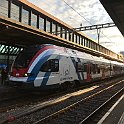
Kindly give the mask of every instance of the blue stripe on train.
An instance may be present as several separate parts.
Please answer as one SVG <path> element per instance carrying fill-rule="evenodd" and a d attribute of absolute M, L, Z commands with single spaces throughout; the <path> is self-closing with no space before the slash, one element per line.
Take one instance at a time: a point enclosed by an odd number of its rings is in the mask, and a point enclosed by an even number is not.
<path fill-rule="evenodd" d="M 75 61 L 74 57 L 70 57 L 72 61 L 75 68 L 75 72 L 76 70 L 76 59 Z M 77 72 L 78 79 L 81 80 L 81 78 L 79 72 Z"/>
<path fill-rule="evenodd" d="M 53 55 L 54 50 L 50 50 L 46 52 L 40 59 L 34 67 L 31 72 L 32 75 L 33 73 L 33 75 L 28 77 L 27 82 L 34 81 L 36 78 L 42 65 L 45 64 L 43 63 L 47 61 L 47 60 L 51 55 L 52 53 Z"/>

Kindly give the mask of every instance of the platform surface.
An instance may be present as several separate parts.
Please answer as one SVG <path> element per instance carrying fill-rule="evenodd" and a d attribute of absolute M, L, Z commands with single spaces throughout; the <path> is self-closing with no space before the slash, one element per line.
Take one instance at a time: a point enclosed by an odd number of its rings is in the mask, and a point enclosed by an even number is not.
<path fill-rule="evenodd" d="M 120 98 L 109 110 L 102 118 L 97 124 L 124 124 L 124 93 Z"/>

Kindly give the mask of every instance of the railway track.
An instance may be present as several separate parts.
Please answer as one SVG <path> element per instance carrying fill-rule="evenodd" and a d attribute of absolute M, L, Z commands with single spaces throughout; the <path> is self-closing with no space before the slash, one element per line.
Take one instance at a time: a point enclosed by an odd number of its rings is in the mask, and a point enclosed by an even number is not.
<path fill-rule="evenodd" d="M 77 122 L 73 121 L 76 120 L 78 121 L 78 123 L 80 122 L 89 116 L 92 112 L 96 110 L 96 108 L 100 108 L 97 106 L 101 106 L 106 100 L 102 100 L 101 102 L 101 97 L 102 97 L 104 97 L 99 94 L 107 94 L 105 93 L 109 91 L 113 92 L 109 89 L 113 89 L 119 87 L 119 90 L 123 85 L 124 80 L 121 81 L 108 87 L 108 85 L 104 86 L 104 90 L 103 87 L 92 87 L 92 89 L 86 89 L 86 91 L 80 91 L 73 93 L 69 96 L 70 95 L 66 95 L 60 98 L 53 99 L 48 101 L 37 104 L 26 109 L 22 110 L 19 111 L 14 114 L 9 113 L 9 116 L 5 116 L 7 117 L 5 119 L 4 117 L 0 123 L 6 123 L 10 121 L 14 121 L 11 123 L 26 123 L 35 123 L 33 124 L 42 123 L 62 123 L 68 123 L 70 119 L 71 123 L 77 123 Z M 80 119 L 78 118 L 79 119 L 74 119 L 75 113 L 77 114 L 83 115 Z M 82 111 L 83 113 L 81 114 L 80 111 L 78 110 L 83 109 Z M 99 104 L 95 105 L 97 102 L 100 101 Z M 96 98 L 98 99 L 94 98 L 97 97 L 100 96 L 100 98 Z M 89 111 L 89 107 L 91 110 L 93 111 Z M 71 113 L 71 116 L 68 115 Z M 82 106 L 81 108 L 78 106 Z M 76 113 L 75 111 L 76 111 L 78 112 Z M 94 104 L 95 106 L 93 107 Z M 25 117 L 28 116 L 30 117 Z M 35 114 L 35 118 L 34 116 Z M 77 115 L 76 117 L 78 117 Z M 33 117 L 33 121 L 32 119 Z M 114 93 L 115 95 L 115 92 Z M 78 109 L 79 108 L 81 109 Z M 72 118 L 73 116 L 73 119 Z"/>
<path fill-rule="evenodd" d="M 79 124 L 87 124 L 91 123 L 94 124 L 98 123 L 98 122 L 109 109 L 119 98 L 123 96 L 124 90 L 124 88 L 121 88 L 118 92 L 113 95 L 106 101 L 97 108 L 85 118 L 81 121 L 80 120 Z"/>
<path fill-rule="evenodd" d="M 48 94 L 49 93 L 45 94 L 47 93 L 44 94 L 44 92 L 42 92 L 39 94 L 33 94 L 29 92 L 24 92 L 24 91 L 22 92 L 21 90 L 19 91 L 14 88 L 9 88 L 9 90 L 6 89 L 7 92 L 4 92 L 0 93 L 0 98 L 1 96 L 0 103 L 0 113 L 8 111 L 15 108 L 30 104 L 31 102 L 32 104 L 42 100 L 44 101 L 44 100 L 53 97 L 51 98 L 63 95 L 70 92 L 77 91 L 81 89 L 87 88 L 92 86 L 95 85 L 103 83 L 103 81 L 99 81 L 101 82 L 96 82 L 89 84 L 91 85 L 86 85 L 78 88 L 72 89 L 71 89 L 68 91 L 63 91 L 65 92 L 61 91 L 61 93 L 59 90 L 55 93 L 53 93 L 52 92 L 50 93 Z M 53 94 L 51 96 L 51 93 L 52 93 Z M 46 96 L 48 97 L 43 97 Z M 36 93 L 35 91 L 34 93 Z M 59 91 L 60 93 L 58 93 Z"/>
<path fill-rule="evenodd" d="M 123 92 L 124 88 L 119 89 L 119 92 L 118 90 L 114 92 L 112 91 L 117 89 L 117 86 L 115 85 L 119 85 L 121 82 L 118 83 L 114 85 L 110 86 L 109 87 L 99 91 L 99 92 L 93 94 L 72 104 L 51 114 L 45 117 L 40 119 L 32 124 L 50 123 L 49 122 L 53 124 L 59 124 L 63 123 L 66 124 L 70 123 L 73 124 L 86 124 L 90 123 L 94 121 L 95 123 L 93 124 L 96 124 L 96 120 L 93 118 L 96 113 L 101 109 L 116 96 L 121 92 Z M 106 92 L 110 94 L 106 96 Z M 112 92 L 114 93 L 111 93 Z M 102 98 L 104 99 L 101 99 Z"/>
<path fill-rule="evenodd" d="M 12 109 L 16 109 L 14 108 L 25 106 L 29 104 L 32 105 L 38 103 L 40 101 L 45 101 L 45 100 L 55 96 L 55 93 L 51 92 L 49 94 L 45 92 L 32 92 L 34 93 L 30 92 L 22 92 L 24 93 L 19 94 L 21 93 L 18 94 L 17 92 L 17 95 L 10 95 L 7 97 L 0 100 L 0 113 L 2 113 L 8 111 Z M 60 95 L 64 92 L 60 92 L 62 93 L 57 95 Z"/>

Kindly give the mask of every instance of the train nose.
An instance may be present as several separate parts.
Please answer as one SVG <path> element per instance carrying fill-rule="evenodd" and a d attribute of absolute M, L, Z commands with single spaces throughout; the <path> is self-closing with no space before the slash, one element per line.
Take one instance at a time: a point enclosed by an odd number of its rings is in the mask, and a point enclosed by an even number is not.
<path fill-rule="evenodd" d="M 15 69 L 15 67 L 12 71 L 11 76 L 18 77 L 25 77 L 26 72 L 27 74 L 27 69 Z"/>

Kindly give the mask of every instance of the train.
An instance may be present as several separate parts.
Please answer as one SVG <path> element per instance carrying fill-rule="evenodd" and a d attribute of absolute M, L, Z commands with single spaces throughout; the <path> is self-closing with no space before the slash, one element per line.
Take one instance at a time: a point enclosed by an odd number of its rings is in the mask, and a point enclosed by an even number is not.
<path fill-rule="evenodd" d="M 49 44 L 44 44 L 40 45 L 30 46 L 21 51 L 17 57 L 16 58 L 11 68 L 11 74 L 9 78 L 9 81 L 14 85 L 30 87 L 35 88 L 44 88 L 42 89 L 51 88 L 61 87 L 68 88 L 73 87 L 79 85 L 83 85 L 83 83 L 89 83 L 94 81 L 112 77 L 118 75 L 124 74 L 124 63 L 119 62 L 106 59 L 102 57 L 98 57 L 87 53 L 72 49 L 58 46 L 57 45 Z"/>

